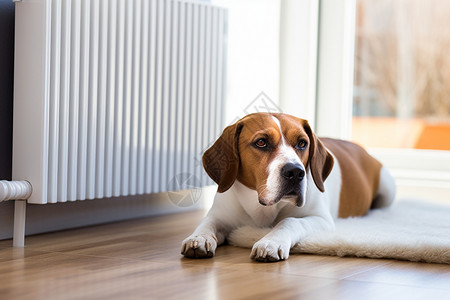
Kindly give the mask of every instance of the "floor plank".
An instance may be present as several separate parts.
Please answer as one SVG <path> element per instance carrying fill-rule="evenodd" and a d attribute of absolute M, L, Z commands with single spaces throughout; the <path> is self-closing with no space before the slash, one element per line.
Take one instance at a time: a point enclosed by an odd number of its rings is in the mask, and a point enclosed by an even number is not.
<path fill-rule="evenodd" d="M 219 247 L 214 258 L 197 260 L 183 258 L 180 254 L 181 241 L 190 234 L 205 212 L 191 212 L 181 214 L 127 221 L 27 237 L 25 249 L 11 248 L 12 241 L 0 241 L 0 294 L 2 299 L 199 299 L 291 299 L 295 298 L 310 299 L 379 299 L 383 297 L 416 299 L 448 297 L 450 286 L 450 265 L 416 263 L 378 259 L 344 258 L 310 255 L 293 255 L 286 261 L 275 263 L 256 263 L 249 258 L 250 250 L 228 246 Z"/>

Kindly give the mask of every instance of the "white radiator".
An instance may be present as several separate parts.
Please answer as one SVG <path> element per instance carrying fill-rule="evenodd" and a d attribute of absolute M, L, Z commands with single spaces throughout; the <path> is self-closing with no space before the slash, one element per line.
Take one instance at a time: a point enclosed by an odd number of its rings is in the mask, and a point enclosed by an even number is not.
<path fill-rule="evenodd" d="M 194 174 L 201 186 L 209 182 L 203 173 L 199 158 L 203 150 L 220 134 L 223 124 L 223 107 L 225 86 L 226 10 L 205 3 L 168 0 L 23 0 L 16 4 L 16 34 L 13 165 L 13 179 L 28 180 L 34 189 L 28 203 L 40 204 L 109 197 L 154 193 L 177 189 L 175 176 L 184 173 Z"/>

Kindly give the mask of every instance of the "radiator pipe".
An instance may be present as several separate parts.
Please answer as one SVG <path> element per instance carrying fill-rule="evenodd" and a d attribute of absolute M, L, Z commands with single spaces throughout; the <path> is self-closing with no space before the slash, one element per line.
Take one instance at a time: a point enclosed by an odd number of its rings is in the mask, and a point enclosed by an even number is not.
<path fill-rule="evenodd" d="M 32 192 L 32 188 L 31 184 L 27 181 L 21 180 L 23 181 L 12 181 L 0 180 L 0 201 L 13 200 L 18 200 L 22 199 L 25 200 L 30 197 Z"/>
<path fill-rule="evenodd" d="M 8 200 L 15 200 L 14 226 L 13 237 L 13 247 L 24 247 L 25 237 L 25 230 L 26 208 L 27 199 L 31 196 L 32 192 L 32 185 L 27 181 L 12 181 L 0 180 L 0 202 Z"/>

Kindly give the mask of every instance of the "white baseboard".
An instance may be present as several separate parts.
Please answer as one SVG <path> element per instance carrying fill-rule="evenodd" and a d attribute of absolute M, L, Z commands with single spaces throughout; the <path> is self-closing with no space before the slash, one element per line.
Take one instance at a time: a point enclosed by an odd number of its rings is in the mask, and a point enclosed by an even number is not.
<path fill-rule="evenodd" d="M 211 205 L 215 190 L 215 187 L 209 187 L 199 190 L 201 193 L 196 193 L 193 201 L 181 201 L 184 195 L 189 197 L 190 190 L 177 193 L 166 193 L 138 196 L 78 201 L 66 203 L 48 204 L 43 205 L 27 204 L 26 235 L 30 235 L 87 226 L 138 218 L 203 209 L 207 209 Z M 12 238 L 13 230 L 14 202 L 10 201 L 5 202 L 0 202 L 0 240 Z M 191 200 L 191 198 L 185 198 Z"/>
<path fill-rule="evenodd" d="M 207 209 L 211 206 L 216 188 L 215 186 L 202 189 L 198 201 L 185 207 L 175 204 L 170 194 L 166 193 L 138 196 L 91 200 L 41 205 L 27 204 L 26 235 L 30 235 L 99 224 L 138 218 L 203 209 Z M 397 198 L 414 198 L 449 204 L 450 200 L 450 186 L 438 186 L 426 185 L 426 182 L 397 180 Z M 14 201 L 0 202 L 0 240 L 12 238 L 13 232 Z"/>

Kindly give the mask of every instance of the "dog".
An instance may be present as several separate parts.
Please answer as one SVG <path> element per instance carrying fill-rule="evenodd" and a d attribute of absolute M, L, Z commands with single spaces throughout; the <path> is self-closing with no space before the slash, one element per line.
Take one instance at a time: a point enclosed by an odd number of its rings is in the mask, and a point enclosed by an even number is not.
<path fill-rule="evenodd" d="M 331 231 L 335 229 L 334 219 L 365 215 L 369 209 L 389 206 L 393 202 L 395 195 L 395 181 L 386 168 L 357 144 L 341 140 L 317 137 L 306 120 L 282 113 L 254 113 L 246 116 L 235 123 L 225 128 L 218 140 L 204 153 L 202 158 L 204 169 L 218 187 L 211 209 L 192 234 L 182 242 L 181 254 L 188 258 L 206 258 L 214 256 L 217 246 L 223 244 L 232 231 L 244 226 L 259 227 L 270 227 L 271 231 L 253 245 L 250 257 L 257 261 L 270 262 L 288 259 L 291 247 L 310 234 L 320 231 Z"/>

